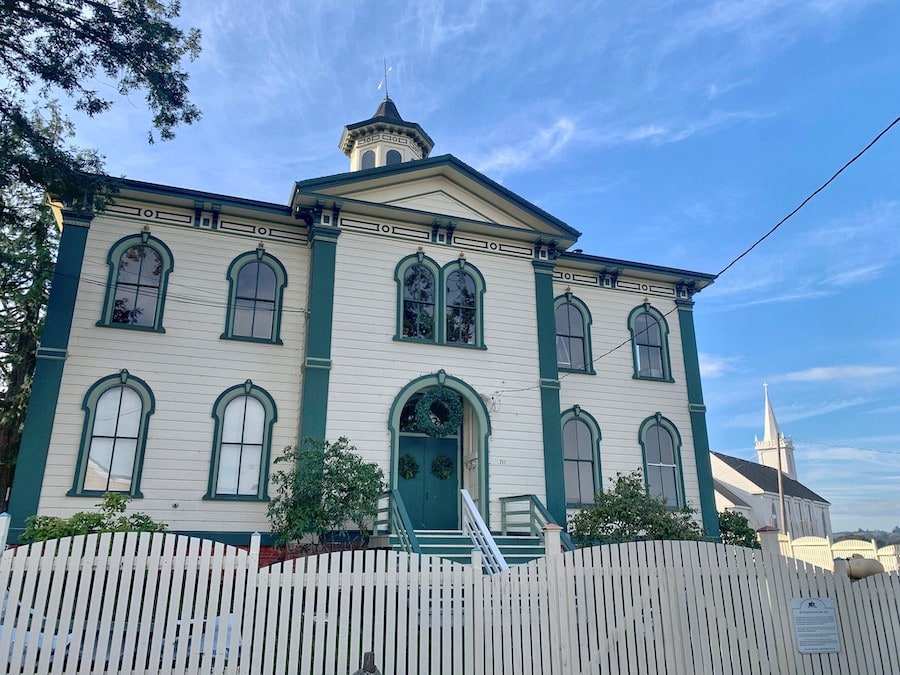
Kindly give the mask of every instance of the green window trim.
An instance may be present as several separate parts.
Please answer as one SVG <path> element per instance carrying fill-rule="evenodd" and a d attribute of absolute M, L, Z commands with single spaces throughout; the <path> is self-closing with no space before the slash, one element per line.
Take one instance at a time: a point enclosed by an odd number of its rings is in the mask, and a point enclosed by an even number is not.
<path fill-rule="evenodd" d="M 165 243 L 151 235 L 147 229 L 138 234 L 127 236 L 115 242 L 108 252 L 107 259 L 109 270 L 101 316 L 96 325 L 100 327 L 104 327 L 164 333 L 163 318 L 169 273 L 174 269 L 174 260 L 171 251 Z M 144 326 L 114 321 L 117 297 L 117 290 L 122 258 L 127 251 L 136 246 L 147 246 L 159 255 L 161 265 L 153 325 Z"/>
<path fill-rule="evenodd" d="M 628 326 L 631 336 L 631 342 L 633 355 L 634 379 L 669 382 L 674 382 L 671 373 L 671 366 L 668 343 L 669 327 L 664 315 L 646 301 L 632 310 L 628 317 Z M 658 350 L 660 375 L 641 374 L 641 359 L 640 355 L 642 346 Z M 659 345 L 641 345 L 643 332 L 638 329 L 637 323 L 646 315 L 659 326 Z"/>
<path fill-rule="evenodd" d="M 648 471 L 647 444 L 647 434 L 658 427 L 669 434 L 672 442 L 674 465 L 674 473 L 677 501 L 677 505 L 667 505 L 670 509 L 675 510 L 684 508 L 686 504 L 682 466 L 681 453 L 682 441 L 676 426 L 659 412 L 649 417 L 640 424 L 638 438 L 642 452 L 643 473 L 648 492 L 650 488 L 650 481 Z"/>
<path fill-rule="evenodd" d="M 461 257 L 447 264 L 442 268 L 432 259 L 420 251 L 401 259 L 395 269 L 394 278 L 397 284 L 397 295 L 396 328 L 394 340 L 398 341 L 428 344 L 439 344 L 455 347 L 485 350 L 483 312 L 483 298 L 486 288 L 484 278 L 478 269 Z M 433 278 L 433 292 L 430 304 L 433 312 L 432 337 L 420 337 L 404 334 L 410 332 L 405 327 L 407 302 L 423 303 L 421 300 L 407 300 L 405 292 L 406 273 L 416 266 L 420 266 L 430 272 Z M 461 273 L 472 281 L 474 308 L 457 307 L 461 311 L 468 309 L 473 312 L 474 326 L 473 342 L 452 341 L 448 335 L 448 323 L 447 280 L 455 273 Z"/>
<path fill-rule="evenodd" d="M 233 259 L 226 273 L 226 278 L 229 283 L 228 300 L 224 332 L 220 335 L 221 339 L 281 345 L 280 331 L 283 306 L 283 295 L 284 289 L 287 285 L 287 273 L 282 263 L 276 258 L 261 248 L 246 252 Z M 272 325 L 270 330 L 269 337 L 257 337 L 250 335 L 235 334 L 235 310 L 238 300 L 243 298 L 238 298 L 238 279 L 242 269 L 246 266 L 255 263 L 259 263 L 268 267 L 274 275 L 274 298 L 272 302 Z M 255 320 L 257 309 L 254 303 L 253 315 Z M 253 303 L 257 302 L 259 298 L 253 297 Z"/>
<path fill-rule="evenodd" d="M 593 494 L 602 489 L 602 473 L 601 468 L 600 445 L 602 439 L 601 428 L 594 417 L 582 409 L 578 404 L 562 413 L 560 421 L 563 441 L 563 461 L 565 466 L 566 462 L 577 461 L 566 458 L 565 435 L 565 428 L 568 423 L 574 421 L 584 423 L 590 433 L 591 439 L 593 483 L 594 489 Z M 568 502 L 568 488 L 566 494 L 566 508 L 582 508 L 592 505 L 593 502 Z M 587 460 L 576 460 L 580 462 Z"/>
<path fill-rule="evenodd" d="M 556 336 L 558 344 L 560 334 L 557 313 L 560 307 L 564 305 L 571 305 L 581 315 L 583 346 L 582 350 L 584 362 L 584 368 L 575 368 L 566 366 L 560 363 L 557 344 L 557 367 L 560 372 L 582 373 L 596 376 L 592 355 L 591 336 L 592 316 L 589 308 L 581 299 L 575 296 L 570 291 L 554 299 L 554 319 L 556 323 Z"/>
<path fill-rule="evenodd" d="M 86 412 L 76 465 L 76 470 L 71 489 L 67 492 L 67 496 L 82 496 L 97 497 L 109 491 L 127 494 L 133 498 L 142 498 L 140 484 L 150 416 L 155 412 L 155 398 L 147 383 L 124 369 L 118 373 L 100 379 L 89 388 L 83 400 L 82 409 Z M 119 388 L 126 388 L 135 392 L 141 401 L 141 410 L 136 439 L 130 489 L 126 491 L 104 490 L 92 490 L 84 488 L 96 418 L 96 412 L 99 400 L 106 392 Z"/>
<path fill-rule="evenodd" d="M 243 383 L 229 388 L 220 395 L 214 403 L 211 416 L 214 420 L 214 427 L 208 488 L 203 500 L 246 501 L 268 501 L 268 482 L 271 451 L 272 429 L 277 419 L 277 411 L 274 400 L 268 392 L 248 379 Z M 258 484 L 256 494 L 218 494 L 217 490 L 222 450 L 225 412 L 229 404 L 241 397 L 248 397 L 256 400 L 262 407 L 264 412 Z"/>

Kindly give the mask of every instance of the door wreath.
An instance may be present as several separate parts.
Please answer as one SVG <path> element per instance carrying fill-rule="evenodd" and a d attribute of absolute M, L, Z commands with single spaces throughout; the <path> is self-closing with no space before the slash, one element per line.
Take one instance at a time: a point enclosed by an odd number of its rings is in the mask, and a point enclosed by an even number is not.
<path fill-rule="evenodd" d="M 413 456 L 409 454 L 403 454 L 398 461 L 398 472 L 401 477 L 405 479 L 414 479 L 419 472 L 419 464 Z"/>
<path fill-rule="evenodd" d="M 454 465 L 452 459 L 446 455 L 438 455 L 434 460 L 432 466 L 431 471 L 434 476 L 441 480 L 446 480 L 451 476 Z"/>
<path fill-rule="evenodd" d="M 424 393 L 416 404 L 416 422 L 421 431 L 433 437 L 441 437 L 451 435 L 457 432 L 462 422 L 462 403 L 459 395 L 455 392 L 442 386 L 438 386 Z"/>

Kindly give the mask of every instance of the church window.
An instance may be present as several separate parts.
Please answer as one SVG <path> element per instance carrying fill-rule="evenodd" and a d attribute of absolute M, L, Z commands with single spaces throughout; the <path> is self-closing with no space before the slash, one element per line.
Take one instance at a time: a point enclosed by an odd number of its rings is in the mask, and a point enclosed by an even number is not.
<path fill-rule="evenodd" d="M 361 169 L 368 169 L 375 168 L 375 160 L 376 162 L 375 152 L 372 150 L 368 150 L 363 153 L 362 158 Z"/>
<path fill-rule="evenodd" d="M 109 271 L 105 300 L 98 326 L 114 327 L 163 332 L 163 313 L 168 276 L 173 268 L 173 258 L 171 252 L 165 244 L 145 231 L 140 234 L 126 237 L 114 243 L 107 256 Z"/>
<path fill-rule="evenodd" d="M 398 164 L 402 162 L 402 157 L 400 152 L 392 149 L 387 152 L 386 159 L 386 164 L 389 165 Z"/>
<path fill-rule="evenodd" d="M 280 262 L 260 248 L 237 257 L 230 265 L 226 275 L 229 282 L 229 301 L 223 338 L 275 343 L 281 345 L 280 334 L 283 290 L 287 283 L 286 271 Z"/>
<path fill-rule="evenodd" d="M 212 415 L 215 421 L 214 437 L 208 489 L 204 499 L 268 500 L 267 490 L 272 428 L 278 416 L 273 399 L 266 391 L 248 380 L 243 384 L 234 386 L 224 392 L 214 404 Z"/>
<path fill-rule="evenodd" d="M 564 466 L 564 476 L 567 507 L 581 507 L 593 503 L 595 494 L 600 487 L 599 452 L 600 430 L 595 420 L 577 406 L 563 414 L 562 419 Z"/>
<path fill-rule="evenodd" d="M 124 371 L 101 379 L 90 388 L 84 398 L 82 408 L 86 412 L 75 477 L 68 496 L 99 496 L 106 492 L 118 492 L 141 498 L 139 485 L 149 419 L 154 411 L 155 404 L 153 394 L 144 381 Z"/>
<path fill-rule="evenodd" d="M 447 278 L 446 285 L 446 341 L 454 343 L 471 344 L 475 343 L 477 332 L 475 283 L 472 276 L 461 270 L 450 272 Z"/>
<path fill-rule="evenodd" d="M 628 325 L 632 339 L 635 378 L 672 381 L 668 349 L 668 325 L 663 315 L 646 302 L 632 311 L 628 319 Z"/>
<path fill-rule="evenodd" d="M 432 341 L 435 336 L 435 273 L 424 264 L 416 264 L 406 270 L 403 281 L 403 336 L 409 338 L 416 338 Z"/>
<path fill-rule="evenodd" d="M 643 422 L 639 432 L 639 440 L 643 450 L 644 475 L 649 495 L 653 498 L 663 502 L 668 508 L 675 509 L 684 507 L 683 481 L 681 472 L 680 449 L 680 437 L 676 428 L 671 422 L 658 413 Z"/>
<path fill-rule="evenodd" d="M 560 370 L 578 372 L 594 373 L 591 354 L 590 335 L 591 318 L 588 308 L 582 301 L 568 293 L 556 299 L 555 308 L 557 363 Z"/>

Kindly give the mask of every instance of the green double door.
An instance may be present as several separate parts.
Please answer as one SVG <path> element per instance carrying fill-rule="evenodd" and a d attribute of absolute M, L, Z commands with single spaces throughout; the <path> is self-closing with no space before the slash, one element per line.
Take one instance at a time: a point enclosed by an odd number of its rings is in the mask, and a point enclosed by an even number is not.
<path fill-rule="evenodd" d="M 458 501 L 459 475 L 458 463 L 459 455 L 458 438 L 435 438 L 424 436 L 401 436 L 399 443 L 400 459 L 407 455 L 413 458 L 418 466 L 418 471 L 410 478 L 398 477 L 398 489 L 403 500 L 414 529 L 443 530 L 459 530 Z"/>

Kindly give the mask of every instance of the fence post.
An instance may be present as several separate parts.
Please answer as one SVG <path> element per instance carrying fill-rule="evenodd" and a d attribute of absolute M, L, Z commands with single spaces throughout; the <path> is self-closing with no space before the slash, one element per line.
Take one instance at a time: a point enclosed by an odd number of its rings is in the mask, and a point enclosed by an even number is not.
<path fill-rule="evenodd" d="M 5 551 L 8 544 L 8 536 L 10 527 L 11 517 L 9 513 L 5 512 L 0 515 L 0 552 Z"/>
<path fill-rule="evenodd" d="M 757 532 L 763 553 L 768 556 L 777 556 L 781 554 L 780 539 L 779 529 L 772 526 L 765 526 L 757 530 Z"/>
<path fill-rule="evenodd" d="M 543 528 L 543 535 L 545 550 L 545 555 L 552 555 L 561 553 L 561 549 L 560 532 L 563 530 L 561 526 L 552 523 L 544 526 Z"/>
<path fill-rule="evenodd" d="M 259 571 L 259 560 L 261 540 L 261 536 L 259 532 L 253 532 L 251 535 L 249 549 L 250 558 L 254 571 Z"/>
<path fill-rule="evenodd" d="M 471 564 L 474 570 L 479 573 L 483 574 L 483 555 L 480 548 L 476 547 L 471 550 Z"/>

